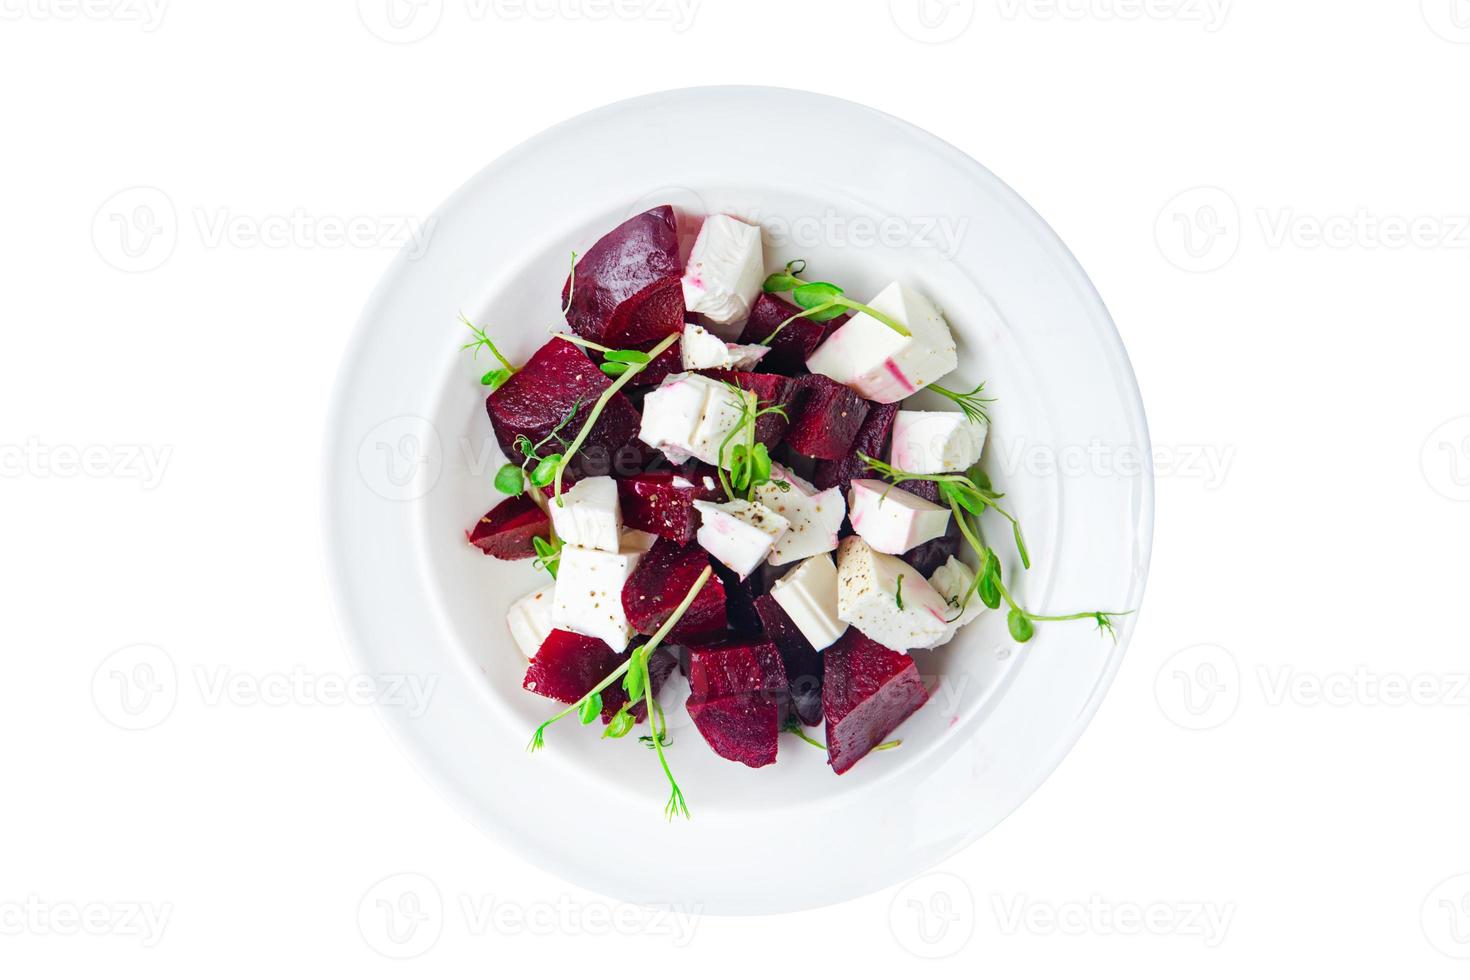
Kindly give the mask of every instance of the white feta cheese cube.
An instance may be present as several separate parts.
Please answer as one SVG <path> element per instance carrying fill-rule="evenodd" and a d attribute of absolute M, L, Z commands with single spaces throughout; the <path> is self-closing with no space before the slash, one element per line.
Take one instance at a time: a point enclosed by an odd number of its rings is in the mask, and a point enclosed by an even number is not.
<path fill-rule="evenodd" d="M 686 324 L 681 339 L 681 355 L 683 368 L 687 371 L 702 369 L 715 369 L 752 370 L 771 348 L 762 345 L 730 343 L 695 324 Z"/>
<path fill-rule="evenodd" d="M 895 415 L 889 461 L 900 469 L 919 474 L 939 474 L 963 472 L 980 459 L 988 428 L 983 422 L 973 422 L 962 412 L 901 410 Z"/>
<path fill-rule="evenodd" d="M 701 513 L 702 522 L 696 537 L 699 545 L 743 579 L 762 563 L 790 525 L 786 519 L 762 504 L 754 501 L 735 500 L 727 503 L 695 501 L 693 506 Z"/>
<path fill-rule="evenodd" d="M 563 545 L 553 597 L 552 622 L 554 627 L 603 640 L 614 651 L 623 652 L 635 631 L 627 621 L 622 601 L 623 586 L 634 570 L 643 553 L 635 551 L 621 551 L 615 554 L 573 545 Z"/>
<path fill-rule="evenodd" d="M 975 573 L 965 564 L 951 555 L 944 565 L 935 570 L 929 580 L 930 584 L 948 605 L 947 617 L 950 621 L 945 634 L 937 645 L 948 643 L 960 628 L 974 621 L 986 608 L 978 596 L 968 594 L 975 580 Z M 961 603 L 965 603 L 963 613 L 959 612 Z"/>
<path fill-rule="evenodd" d="M 642 441 L 661 451 L 677 465 L 693 457 L 712 465 L 719 465 L 720 446 L 739 423 L 741 416 L 740 396 L 723 382 L 698 374 L 682 373 L 670 375 L 655 389 L 646 395 L 639 436 Z"/>
<path fill-rule="evenodd" d="M 686 310 L 702 314 L 715 323 L 730 324 L 746 318 L 759 295 L 764 278 L 764 262 L 760 228 L 726 215 L 710 215 L 704 222 L 694 244 L 682 283 Z"/>
<path fill-rule="evenodd" d="M 838 535 L 846 513 L 846 504 L 838 487 L 819 492 L 812 485 L 779 465 L 772 465 L 772 482 L 760 484 L 755 491 L 756 500 L 787 519 L 790 526 L 773 547 L 769 560 L 771 565 L 784 565 L 834 550 L 838 543 Z M 785 483 L 788 489 L 783 490 L 777 483 Z"/>
<path fill-rule="evenodd" d="M 660 451 L 676 465 L 684 463 L 691 457 L 694 431 L 703 413 L 709 392 L 702 376 L 686 374 L 668 375 L 657 388 L 647 393 L 640 423 L 639 440 Z"/>
<path fill-rule="evenodd" d="M 596 476 L 580 480 L 572 487 L 563 491 L 559 502 L 555 497 L 548 500 L 548 508 L 556 535 L 565 543 L 612 553 L 618 552 L 620 547 L 621 512 L 616 482 L 609 476 Z"/>
<path fill-rule="evenodd" d="M 887 554 L 900 555 L 925 542 L 942 536 L 946 532 L 950 518 L 950 510 L 909 492 L 878 480 L 864 479 L 852 481 L 848 498 L 848 514 L 854 531 L 875 550 Z"/>
<path fill-rule="evenodd" d="M 878 294 L 867 305 L 893 318 L 908 329 L 912 335 L 905 338 L 874 317 L 860 311 L 835 331 L 813 352 L 807 363 L 808 369 L 851 387 L 864 397 L 882 403 L 894 403 L 937 381 L 958 366 L 956 348 L 949 327 L 933 304 L 922 295 L 895 281 Z"/>
<path fill-rule="evenodd" d="M 512 637 L 521 651 L 528 660 L 534 658 L 541 645 L 553 630 L 552 619 L 554 583 L 550 583 L 516 600 L 510 607 L 507 614 L 507 624 Z"/>
<path fill-rule="evenodd" d="M 945 601 L 918 571 L 898 558 L 876 552 L 859 537 L 849 537 L 842 542 L 837 553 L 838 594 L 837 603 L 838 616 L 873 640 L 895 651 L 904 652 L 917 648 L 931 648 L 941 642 L 948 630 Z"/>
<path fill-rule="evenodd" d="M 821 554 L 805 560 L 770 587 L 772 597 L 816 650 L 823 650 L 836 642 L 847 629 L 847 624 L 839 618 L 837 610 L 838 582 L 837 569 L 830 555 Z"/>

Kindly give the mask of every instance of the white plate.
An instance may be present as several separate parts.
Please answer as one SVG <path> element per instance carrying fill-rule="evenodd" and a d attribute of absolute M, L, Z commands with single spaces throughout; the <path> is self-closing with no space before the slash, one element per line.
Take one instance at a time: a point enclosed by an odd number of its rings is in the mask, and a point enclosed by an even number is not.
<path fill-rule="evenodd" d="M 691 905 L 710 913 L 776 912 L 832 904 L 916 875 L 997 824 L 1051 773 L 1090 719 L 1117 668 L 1134 621 L 1121 620 L 1116 646 L 1086 623 L 1040 624 L 1030 645 L 1015 647 L 998 613 L 987 613 L 944 651 L 916 654 L 934 696 L 901 727 L 902 748 L 869 756 L 841 778 L 830 773 L 822 752 L 783 735 L 778 764 L 756 771 L 717 758 L 675 709 L 670 760 L 692 809 L 692 821 L 664 822 L 665 782 L 652 754 L 632 739 L 610 743 L 568 718 L 549 732 L 545 752 L 527 754 L 529 733 L 556 706 L 519 688 L 525 664 L 503 625 L 507 604 L 545 579 L 527 563 L 501 564 L 465 544 L 464 533 L 494 500 L 495 445 L 477 378 L 490 364 L 457 351 L 467 337 L 458 313 L 488 326 L 514 363 L 545 342 L 572 249 L 580 251 L 624 217 L 663 202 L 692 215 L 726 210 L 766 225 L 768 267 L 801 255 L 814 273 L 862 296 L 899 277 L 933 297 L 946 312 L 961 346 L 961 368 L 947 384 L 986 382 L 997 401 L 986 466 L 1025 526 L 1035 566 L 1019 580 L 1021 601 L 1042 612 L 1139 606 L 1151 540 L 1152 486 L 1145 419 L 1126 355 L 1108 315 L 1085 275 L 1046 224 L 992 174 L 937 138 L 868 108 L 808 93 L 762 88 L 710 88 L 672 91 L 608 106 L 552 128 L 484 169 L 438 211 L 427 251 L 397 258 L 367 305 L 345 358 L 326 441 L 324 541 L 339 622 L 363 671 L 433 677 L 429 709 L 390 696 L 384 710 L 413 757 L 479 825 L 565 879 L 625 900 Z M 1003 526 L 986 526 L 1011 571 L 1018 565 Z M 638 860 L 624 858 L 633 835 L 644 841 Z M 671 683 L 664 702 L 679 705 L 685 688 Z"/>

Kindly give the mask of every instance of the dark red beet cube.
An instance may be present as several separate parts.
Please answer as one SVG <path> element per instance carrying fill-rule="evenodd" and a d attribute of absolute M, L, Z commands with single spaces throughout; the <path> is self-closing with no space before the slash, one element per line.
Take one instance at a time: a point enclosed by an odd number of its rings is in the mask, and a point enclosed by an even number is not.
<path fill-rule="evenodd" d="M 771 351 L 760 361 L 763 370 L 792 375 L 806 373 L 805 362 L 826 336 L 830 325 L 803 318 L 789 322 L 769 344 Z M 750 317 L 739 339 L 743 344 L 760 344 L 779 326 L 789 318 L 801 312 L 800 308 L 771 294 L 762 293 L 752 308 Z"/>
<path fill-rule="evenodd" d="M 847 453 L 835 460 L 823 460 L 817 466 L 812 478 L 813 485 L 822 490 L 839 486 L 845 498 L 852 480 L 869 478 L 874 475 L 872 469 L 858 457 L 860 453 L 876 459 L 884 459 L 892 428 L 900 405 L 870 403 L 868 412 Z"/>
<path fill-rule="evenodd" d="M 671 206 L 663 205 L 629 219 L 598 240 L 578 261 L 562 290 L 562 304 L 568 306 L 567 321 L 577 334 L 607 346 L 626 347 L 681 332 L 685 318 L 676 218 Z"/>
<path fill-rule="evenodd" d="M 952 556 L 957 556 L 961 540 L 961 533 L 955 523 L 951 521 L 944 535 L 921 544 L 903 554 L 902 559 L 926 578 L 930 576 Z M 912 486 L 906 483 L 903 489 L 908 489 Z M 932 485 L 932 481 L 924 481 Z"/>
<path fill-rule="evenodd" d="M 754 606 L 764 626 L 767 637 L 777 648 L 783 661 L 793 712 L 802 724 L 810 726 L 819 724 L 822 718 L 821 685 L 823 670 L 823 658 L 821 652 L 815 649 L 771 595 L 761 595 L 754 600 Z"/>
<path fill-rule="evenodd" d="M 714 645 L 689 647 L 689 675 L 692 692 L 687 705 L 691 718 L 717 755 L 755 768 L 773 763 L 776 759 L 778 737 L 788 710 L 785 702 L 788 685 L 779 652 L 771 642 L 726 641 Z"/>
<path fill-rule="evenodd" d="M 504 560 L 516 560 L 535 557 L 532 539 L 537 536 L 550 539 L 550 520 L 528 493 L 518 497 L 506 498 L 492 508 L 467 534 L 470 543 L 479 548 L 486 554 Z"/>
<path fill-rule="evenodd" d="M 869 403 L 850 388 L 824 376 L 813 374 L 798 378 L 795 411 L 790 411 L 791 424 L 786 434 L 786 443 L 802 454 L 823 460 L 838 460 L 847 455 L 869 412 Z"/>
<path fill-rule="evenodd" d="M 623 587 L 622 600 L 627 619 L 639 632 L 650 635 L 656 632 L 684 599 L 700 575 L 710 565 L 708 554 L 696 544 L 683 545 L 661 538 L 641 560 Z M 725 593 L 720 578 L 711 575 L 686 611 L 671 635 L 678 637 L 695 637 L 724 632 L 727 626 Z"/>
<path fill-rule="evenodd" d="M 837 774 L 843 774 L 877 745 L 885 741 L 897 726 L 926 702 L 928 693 L 911 658 L 874 642 L 856 629 L 849 629 L 838 642 L 826 650 L 822 699 L 825 718 L 829 763 Z"/>
<path fill-rule="evenodd" d="M 566 704 L 576 703 L 629 657 L 627 653 L 614 653 L 602 640 L 554 629 L 545 641 L 528 667 L 523 683 L 524 689 Z M 655 696 L 676 665 L 675 657 L 659 649 L 649 660 L 650 679 Z M 607 723 L 627 699 L 619 679 L 602 690 L 603 722 Z M 636 719 L 642 721 L 646 715 L 646 704 L 641 703 L 629 709 Z"/>
<path fill-rule="evenodd" d="M 790 404 L 797 390 L 794 379 L 776 374 L 736 371 L 720 369 L 708 369 L 697 372 L 725 382 L 732 383 L 747 391 L 755 392 L 759 408 L 782 406 L 787 409 L 787 415 L 793 417 Z M 756 440 L 772 450 L 780 443 L 788 428 L 788 418 L 778 414 L 773 413 L 762 416 L 756 423 Z"/>
<path fill-rule="evenodd" d="M 689 643 L 691 697 L 700 700 L 753 691 L 763 691 L 774 697 L 784 695 L 787 685 L 784 667 L 778 650 L 774 644 L 766 640 L 724 639 L 712 643 Z"/>
<path fill-rule="evenodd" d="M 754 606 L 754 598 L 764 590 L 764 584 L 759 576 L 753 575 L 743 580 L 733 571 L 717 561 L 712 561 L 717 576 L 721 579 L 726 597 L 727 619 L 731 630 L 738 636 L 751 637 L 762 633 L 762 626 Z"/>
<path fill-rule="evenodd" d="M 628 527 L 649 532 L 682 545 L 692 540 L 699 526 L 699 515 L 692 505 L 696 499 L 703 499 L 699 484 L 675 472 L 656 472 L 618 479 L 619 497 L 624 524 Z"/>
<path fill-rule="evenodd" d="M 773 764 L 776 760 L 781 721 L 778 707 L 772 698 L 757 692 L 748 692 L 698 702 L 692 699 L 687 704 L 688 711 L 697 728 L 717 755 L 756 768 Z"/>
<path fill-rule="evenodd" d="M 525 435 L 534 445 L 549 435 L 578 406 L 572 420 L 560 429 L 559 435 L 539 451 L 542 457 L 565 448 L 577 435 L 601 394 L 612 382 L 577 346 L 555 337 L 536 352 L 524 366 L 487 398 L 486 405 L 498 442 L 510 461 L 519 465 L 526 457 L 515 448 L 516 436 Z M 587 475 L 609 474 L 615 461 L 620 465 L 632 465 L 629 455 L 638 455 L 636 438 L 641 418 L 630 400 L 620 392 L 608 402 L 574 460 L 568 465 L 568 473 Z"/>
<path fill-rule="evenodd" d="M 564 703 L 575 703 L 621 663 L 623 654 L 613 652 L 602 640 L 562 630 L 552 630 L 529 665 L 523 683 L 524 689 Z"/>

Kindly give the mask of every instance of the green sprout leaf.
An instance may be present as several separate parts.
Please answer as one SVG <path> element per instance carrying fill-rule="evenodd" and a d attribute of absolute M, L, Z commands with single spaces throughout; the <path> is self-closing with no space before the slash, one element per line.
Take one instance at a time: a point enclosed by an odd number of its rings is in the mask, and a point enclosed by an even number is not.
<path fill-rule="evenodd" d="M 602 734 L 603 738 L 619 739 L 625 737 L 631 731 L 635 724 L 635 717 L 629 713 L 627 702 L 616 712 L 605 728 Z"/>
<path fill-rule="evenodd" d="M 792 292 L 793 299 L 797 305 L 808 311 L 808 318 L 815 322 L 826 322 L 843 314 L 844 308 L 833 304 L 843 296 L 843 290 L 835 285 L 827 282 L 811 282 L 796 286 Z"/>
<path fill-rule="evenodd" d="M 604 356 L 604 360 L 629 364 L 648 364 L 651 360 L 649 353 L 633 349 L 621 349 L 607 352 Z"/>
<path fill-rule="evenodd" d="M 902 585 L 904 574 L 899 574 L 896 581 L 895 598 L 897 607 L 901 612 L 904 608 L 902 593 Z"/>
<path fill-rule="evenodd" d="M 494 486 L 500 492 L 510 496 L 518 496 L 524 492 L 524 475 L 521 468 L 511 463 L 507 463 L 497 470 L 494 480 Z"/>
<path fill-rule="evenodd" d="M 1007 615 L 1007 625 L 1011 636 L 1019 643 L 1027 643 L 1034 635 L 1034 627 L 1030 618 L 1018 607 L 1013 607 Z"/>
<path fill-rule="evenodd" d="M 583 725 L 590 725 L 599 718 L 603 707 L 603 700 L 600 692 L 594 692 L 582 702 L 582 706 L 579 712 L 579 719 Z"/>
<path fill-rule="evenodd" d="M 538 487 L 544 487 L 551 483 L 557 473 L 557 469 L 562 459 L 561 454 L 552 454 L 540 460 L 530 475 L 531 483 Z"/>
<path fill-rule="evenodd" d="M 495 369 L 484 374 L 481 379 L 481 384 L 488 387 L 493 391 L 497 389 L 502 385 L 511 377 L 512 372 L 505 369 Z"/>
<path fill-rule="evenodd" d="M 532 545 L 537 557 L 535 561 L 536 566 L 543 569 L 555 580 L 558 569 L 560 550 L 556 545 L 546 539 L 539 536 L 533 536 Z"/>

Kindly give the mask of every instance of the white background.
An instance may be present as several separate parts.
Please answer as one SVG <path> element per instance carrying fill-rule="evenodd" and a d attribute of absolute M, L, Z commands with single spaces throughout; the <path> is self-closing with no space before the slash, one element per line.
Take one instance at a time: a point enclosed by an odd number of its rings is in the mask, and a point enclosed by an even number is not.
<path fill-rule="evenodd" d="M 0 0 L 0 216 L 0 419 L 5 672 L 0 697 L 5 792 L 0 812 L 0 971 L 9 976 L 185 976 L 317 971 L 372 976 L 598 975 L 613 970 L 722 976 L 930 966 L 954 975 L 1238 976 L 1248 970 L 1464 976 L 1470 937 L 1470 789 L 1465 762 L 1470 671 L 1463 631 L 1470 532 L 1470 344 L 1464 295 L 1470 276 L 1469 2 L 1420 0 L 924 0 L 806 3 L 765 0 L 628 0 L 610 13 L 595 0 L 419 0 L 390 23 L 383 0 L 330 4 Z M 1134 361 L 1159 454 L 1156 544 L 1147 604 L 1115 687 L 1075 752 L 1017 814 L 933 875 L 836 908 L 771 919 L 684 918 L 622 907 L 553 879 L 482 837 L 413 770 L 369 707 L 336 702 L 352 670 L 328 610 L 319 552 L 315 487 L 323 413 L 352 322 L 403 233 L 481 166 L 551 123 L 611 100 L 674 86 L 733 82 L 783 84 L 847 97 L 899 115 L 957 144 L 1019 190 L 1067 240 L 1109 304 Z M 159 690 L 140 715 L 118 702 L 119 675 Z M 792 155 L 793 167 L 819 166 L 827 146 Z M 625 860 L 659 860 L 630 841 Z"/>

